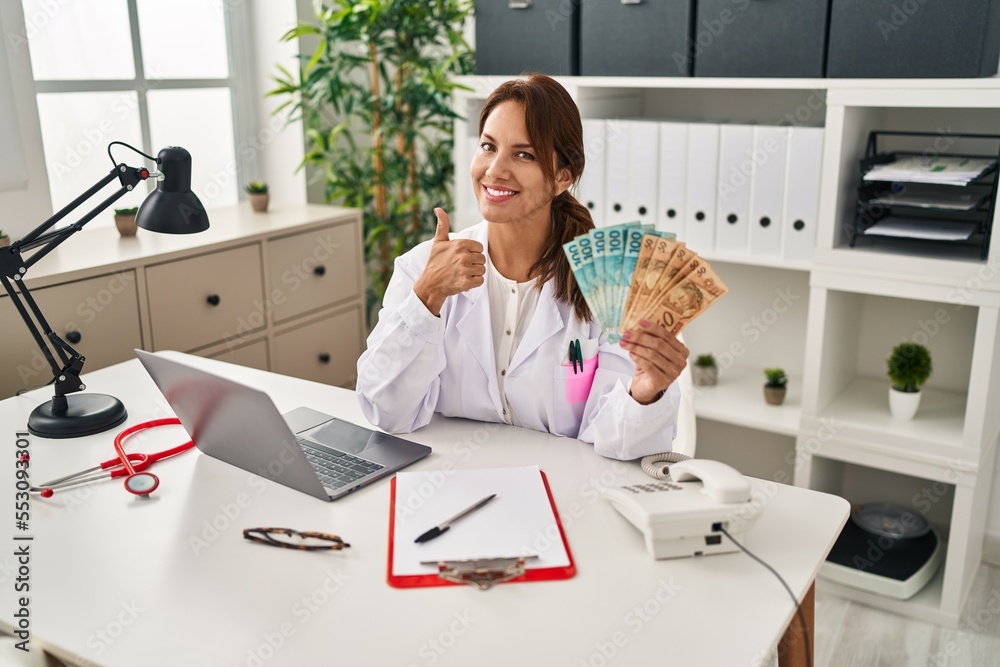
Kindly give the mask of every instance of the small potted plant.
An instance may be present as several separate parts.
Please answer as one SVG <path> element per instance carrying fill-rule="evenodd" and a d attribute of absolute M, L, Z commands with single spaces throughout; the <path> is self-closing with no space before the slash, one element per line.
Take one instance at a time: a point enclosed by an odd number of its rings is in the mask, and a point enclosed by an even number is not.
<path fill-rule="evenodd" d="M 245 189 L 254 212 L 266 212 L 268 207 L 269 201 L 268 187 L 266 183 L 262 181 L 252 181 L 247 185 Z"/>
<path fill-rule="evenodd" d="M 135 221 L 138 207 L 131 207 L 129 208 L 118 208 L 114 209 L 114 215 L 115 223 L 120 235 L 123 237 L 135 236 L 138 228 Z"/>
<path fill-rule="evenodd" d="M 923 345 L 907 342 L 895 346 L 887 360 L 887 373 L 891 383 L 889 394 L 890 412 L 894 418 L 902 420 L 912 419 L 918 409 L 921 396 L 921 388 L 931 375 L 932 367 L 930 353 Z"/>
<path fill-rule="evenodd" d="M 692 371 L 692 375 L 693 383 L 698 386 L 713 386 L 717 384 L 718 374 L 718 369 L 714 355 L 710 354 L 697 355 Z"/>
<path fill-rule="evenodd" d="M 764 371 L 767 380 L 764 386 L 764 394 L 766 402 L 771 405 L 781 405 L 785 398 L 788 379 L 786 374 L 782 368 L 769 368 Z"/>
<path fill-rule="evenodd" d="M 2 229 L 0 229 L 0 247 L 5 247 L 9 246 L 11 242 L 10 239 Z"/>

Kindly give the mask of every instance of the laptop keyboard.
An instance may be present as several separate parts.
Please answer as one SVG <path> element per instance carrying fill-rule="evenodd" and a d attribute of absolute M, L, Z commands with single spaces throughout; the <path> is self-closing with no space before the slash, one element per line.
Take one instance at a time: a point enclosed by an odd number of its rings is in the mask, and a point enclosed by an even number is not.
<path fill-rule="evenodd" d="M 325 487 L 336 490 L 348 485 L 374 472 L 381 470 L 384 466 L 346 453 L 330 450 L 321 450 L 312 446 L 310 442 L 301 438 L 296 438 L 302 448 L 307 459 L 316 471 Z"/>

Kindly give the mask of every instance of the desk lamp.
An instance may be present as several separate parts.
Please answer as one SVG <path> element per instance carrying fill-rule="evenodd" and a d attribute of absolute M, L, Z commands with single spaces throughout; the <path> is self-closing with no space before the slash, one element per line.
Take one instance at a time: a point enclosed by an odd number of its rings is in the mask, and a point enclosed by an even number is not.
<path fill-rule="evenodd" d="M 121 401 L 114 397 L 101 394 L 77 394 L 86 388 L 80 378 L 85 358 L 51 329 L 24 281 L 27 270 L 56 247 L 144 180 L 152 177 L 158 180 L 156 189 L 145 198 L 136 215 L 136 226 L 155 232 L 181 234 L 201 232 L 209 227 L 208 216 L 203 206 L 191 189 L 191 155 L 182 147 L 166 147 L 155 158 L 119 141 L 108 145 L 108 155 L 115 166 L 106 176 L 35 229 L 0 252 L 0 280 L 52 370 L 55 395 L 51 400 L 37 407 L 29 416 L 28 431 L 34 435 L 46 438 L 70 438 L 94 434 L 113 428 L 126 420 L 127 412 Z M 59 221 L 117 178 L 121 187 L 73 224 L 49 231 Z M 110 149 L 116 144 L 124 146 L 155 162 L 162 172 L 152 172 L 143 166 L 138 168 L 115 162 Z M 38 248 L 26 259 L 21 253 Z"/>

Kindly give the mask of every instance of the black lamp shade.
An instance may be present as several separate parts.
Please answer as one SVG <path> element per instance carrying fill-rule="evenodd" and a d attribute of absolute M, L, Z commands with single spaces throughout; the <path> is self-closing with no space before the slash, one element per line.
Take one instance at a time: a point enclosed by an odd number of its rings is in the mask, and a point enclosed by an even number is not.
<path fill-rule="evenodd" d="M 164 178 L 157 183 L 157 187 L 142 203 L 136 215 L 136 226 L 155 232 L 174 234 L 184 234 L 201 232 L 209 228 L 208 215 L 199 199 L 191 190 L 191 155 L 182 147 L 167 147 L 158 152 L 157 161 Z"/>

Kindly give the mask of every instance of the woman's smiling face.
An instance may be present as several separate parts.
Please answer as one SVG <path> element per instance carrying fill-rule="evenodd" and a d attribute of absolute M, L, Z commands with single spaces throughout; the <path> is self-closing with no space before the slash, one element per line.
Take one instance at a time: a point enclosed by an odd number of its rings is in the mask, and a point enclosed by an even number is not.
<path fill-rule="evenodd" d="M 526 221 L 548 222 L 552 199 L 566 189 L 569 185 L 556 184 L 554 191 L 536 157 L 536 149 L 532 146 L 528 135 L 523 107 L 518 102 L 508 101 L 498 105 L 491 111 L 484 124 L 479 146 L 472 161 L 470 171 L 474 188 L 483 218 L 492 223 L 508 223 Z"/>

